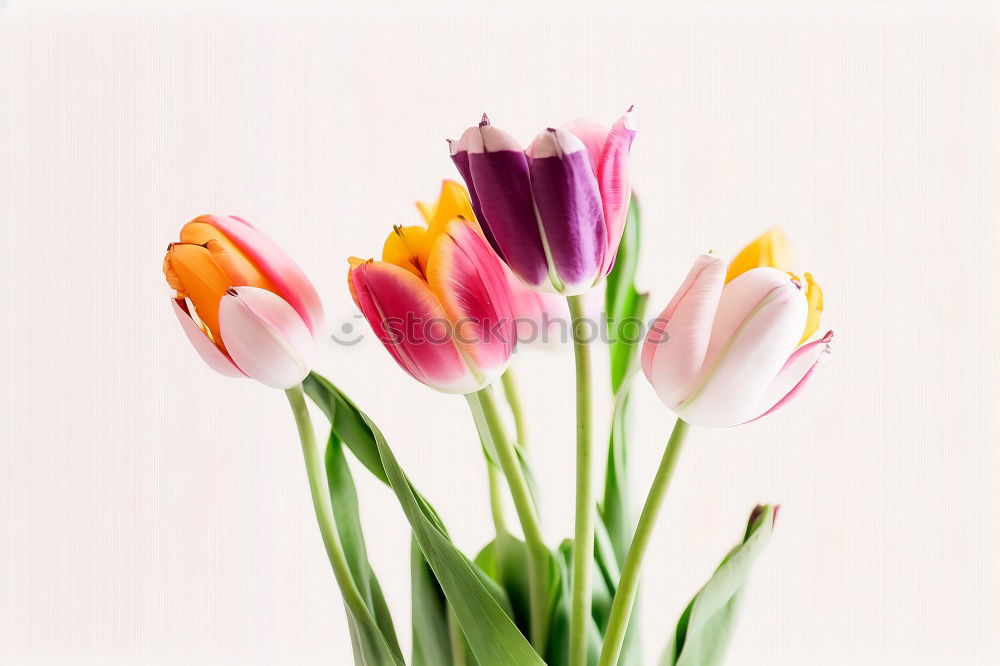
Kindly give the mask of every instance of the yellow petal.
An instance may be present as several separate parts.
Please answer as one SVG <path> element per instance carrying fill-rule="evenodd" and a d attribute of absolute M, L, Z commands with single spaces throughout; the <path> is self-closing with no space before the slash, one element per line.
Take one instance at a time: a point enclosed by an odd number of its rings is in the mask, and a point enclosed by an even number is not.
<path fill-rule="evenodd" d="M 823 308 L 823 296 L 821 287 L 814 281 L 812 275 L 807 272 L 804 275 L 807 285 L 806 290 L 806 297 L 808 305 L 808 313 L 806 325 L 804 333 L 799 343 L 800 345 L 807 340 L 818 330 L 820 323 L 821 315 Z"/>
<path fill-rule="evenodd" d="M 471 221 L 475 220 L 469 195 L 465 187 L 454 181 L 444 179 L 437 203 L 433 205 L 422 203 L 417 204 L 434 236 L 442 232 L 449 222 L 459 217 Z"/>
<path fill-rule="evenodd" d="M 408 270 L 423 279 L 427 258 L 430 253 L 431 240 L 427 229 L 418 226 L 402 227 L 396 226 L 386 240 L 383 249 L 382 261 L 394 264 Z"/>
<path fill-rule="evenodd" d="M 729 266 L 726 278 L 727 282 L 754 268 L 761 267 L 772 267 L 780 270 L 787 271 L 790 263 L 790 255 L 787 240 L 781 229 L 777 227 L 772 227 L 738 253 Z"/>

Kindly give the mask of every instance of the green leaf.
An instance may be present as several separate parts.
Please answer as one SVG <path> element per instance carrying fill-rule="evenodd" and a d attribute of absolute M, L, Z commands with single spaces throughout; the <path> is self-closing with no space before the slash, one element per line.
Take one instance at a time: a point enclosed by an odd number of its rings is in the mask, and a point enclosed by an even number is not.
<path fill-rule="evenodd" d="M 356 664 L 367 666 L 387 664 L 403 664 L 404 660 L 397 640 L 391 615 L 384 599 L 381 588 L 369 563 L 360 521 L 358 501 L 355 484 L 342 449 L 342 443 L 332 431 L 326 451 L 325 463 L 328 479 L 328 484 L 336 527 L 352 577 L 370 613 L 360 617 L 348 610 L 349 619 Z"/>
<path fill-rule="evenodd" d="M 330 421 L 332 429 L 365 467 L 384 483 L 389 484 L 385 474 L 375 441 L 370 430 L 361 416 L 361 412 L 352 401 L 326 378 L 312 371 L 303 382 L 304 391 L 324 413 Z"/>
<path fill-rule="evenodd" d="M 513 623 L 513 612 L 503 589 L 454 547 L 438 514 L 403 473 L 377 426 L 341 391 L 328 380 L 317 373 L 311 373 L 303 383 L 306 392 L 330 419 L 333 431 L 375 476 L 389 485 L 396 494 L 413 530 L 413 535 L 450 606 L 458 605 L 463 612 L 456 611 L 459 623 L 477 659 L 478 666 L 489 666 L 500 663 L 534 665 L 542 663 Z M 510 655 L 523 661 L 495 661 L 497 654 L 507 654 L 508 649 Z M 494 640 L 496 636 L 504 637 L 500 642 Z"/>
<path fill-rule="evenodd" d="M 413 666 L 450 666 L 453 662 L 450 650 L 450 639 L 447 616 L 447 606 L 444 594 L 439 586 L 416 541 L 411 540 L 412 617 L 413 639 Z"/>
<path fill-rule="evenodd" d="M 569 666 L 569 631 L 571 612 L 571 592 L 569 582 L 571 578 L 572 560 L 572 539 L 566 539 L 560 545 L 555 554 L 556 574 L 553 580 L 554 607 L 549 629 L 549 638 L 545 662 L 551 666 Z M 596 666 L 602 643 L 602 633 L 593 617 L 589 617 L 587 631 L 587 666 Z M 603 598 L 610 606 L 610 594 L 604 582 L 603 576 L 598 570 L 592 577 L 594 599 Z"/>
<path fill-rule="evenodd" d="M 382 435 L 371 421 L 362 414 L 375 439 L 386 475 L 413 530 L 413 535 L 439 583 L 472 651 L 481 666 L 519 666 L 542 665 L 543 663 L 503 608 L 483 583 L 484 574 L 457 549 L 445 533 L 428 517 L 414 493 L 410 483 Z"/>
<path fill-rule="evenodd" d="M 634 358 L 642 342 L 642 318 L 644 314 L 647 295 L 637 291 L 634 280 L 638 266 L 640 238 L 640 212 L 636 197 L 632 195 L 622 238 L 613 268 L 607 279 L 605 297 L 605 311 L 608 319 L 609 347 L 612 392 L 616 394 L 630 373 Z"/>
<path fill-rule="evenodd" d="M 682 614 L 675 632 L 660 662 L 660 666 L 717 666 L 721 664 L 731 635 L 741 592 L 755 561 L 770 539 L 777 508 L 765 505 L 756 507 L 750 517 L 743 541 L 729 552 L 711 578 L 695 596 Z"/>
<path fill-rule="evenodd" d="M 429 517 L 380 432 L 369 418 L 359 411 L 374 436 L 387 477 L 413 530 L 413 535 L 441 587 L 473 653 L 481 666 L 542 666 L 543 663 L 508 615 L 509 610 L 501 606 L 494 595 L 483 582 L 489 578 L 454 546 L 444 531 Z"/>
<path fill-rule="evenodd" d="M 632 196 L 624 232 L 614 268 L 608 278 L 606 293 L 606 308 L 610 343 L 609 347 L 611 383 L 614 401 L 606 464 L 604 493 L 598 509 L 599 525 L 604 524 L 614 557 L 597 555 L 612 593 L 617 589 L 619 564 L 624 560 L 633 537 L 635 522 L 630 503 L 627 463 L 627 428 L 629 397 L 633 378 L 637 369 L 644 328 L 642 324 L 649 294 L 637 292 L 634 281 L 638 265 L 640 234 L 640 214 L 637 199 Z M 630 622 L 619 661 L 620 666 L 630 666 L 641 663 L 640 643 L 638 639 L 638 622 Z M 610 575 L 608 565 L 613 559 L 616 574 Z"/>

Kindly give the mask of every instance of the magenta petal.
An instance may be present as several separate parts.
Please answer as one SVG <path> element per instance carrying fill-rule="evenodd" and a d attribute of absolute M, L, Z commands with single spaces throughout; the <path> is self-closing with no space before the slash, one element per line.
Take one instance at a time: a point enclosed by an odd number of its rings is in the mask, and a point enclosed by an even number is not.
<path fill-rule="evenodd" d="M 198 326 L 191 317 L 184 302 L 172 298 L 171 300 L 174 311 L 185 333 L 200 356 L 212 369 L 223 375 L 231 377 L 244 377 L 243 373 L 223 351 L 218 348 Z"/>
<path fill-rule="evenodd" d="M 351 269 L 349 277 L 356 303 L 370 324 L 373 331 L 396 362 L 408 373 L 419 381 L 440 391 L 451 393 L 468 393 L 482 388 L 480 381 L 471 371 L 455 344 L 452 335 L 452 325 L 438 299 L 424 281 L 405 269 L 389 263 L 378 261 L 360 264 Z"/>
<path fill-rule="evenodd" d="M 604 208 L 604 216 L 607 226 L 607 246 L 602 269 L 605 275 L 611 270 L 623 232 L 631 195 L 631 182 L 629 172 L 629 153 L 636 131 L 633 111 L 631 107 L 613 126 L 605 141 L 597 167 L 597 176 Z"/>
<path fill-rule="evenodd" d="M 445 233 L 437 240 L 428 260 L 427 277 L 429 287 L 437 295 L 449 318 L 455 325 L 456 340 L 465 350 L 484 377 L 483 384 L 487 384 L 498 378 L 510 359 L 516 343 L 515 316 L 510 289 L 501 263 L 476 231 L 467 223 L 455 221 L 448 225 Z"/>

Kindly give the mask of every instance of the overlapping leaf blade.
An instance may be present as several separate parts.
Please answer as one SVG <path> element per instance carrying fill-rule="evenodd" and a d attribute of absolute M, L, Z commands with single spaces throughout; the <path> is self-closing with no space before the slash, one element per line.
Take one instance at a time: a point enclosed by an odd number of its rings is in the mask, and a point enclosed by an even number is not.
<path fill-rule="evenodd" d="M 341 442 L 335 433 L 331 433 L 326 452 L 325 463 L 336 527 L 354 583 L 367 606 L 368 612 L 356 614 L 347 608 L 356 662 L 359 666 L 383 666 L 387 664 L 403 664 L 404 660 L 396 636 L 392 619 L 380 586 L 369 562 L 360 522 L 359 510 L 355 484 L 343 452 Z"/>
<path fill-rule="evenodd" d="M 445 533 L 438 528 L 422 509 L 409 482 L 381 434 L 371 421 L 361 413 L 374 436 L 387 477 L 411 525 L 414 537 L 439 583 L 476 659 L 481 666 L 540 666 L 544 664 L 508 615 L 510 609 L 504 609 L 484 583 L 485 575 L 455 547 Z"/>
<path fill-rule="evenodd" d="M 331 420 L 335 432 L 374 475 L 388 483 L 395 493 L 413 531 L 413 537 L 457 620 L 479 666 L 543 666 L 542 662 L 514 623 L 512 610 L 503 589 L 455 547 L 436 512 L 414 487 L 402 470 L 377 426 L 338 389 L 323 377 L 313 373 L 304 382 L 305 390 Z M 436 628 L 429 636 L 441 636 Z"/>

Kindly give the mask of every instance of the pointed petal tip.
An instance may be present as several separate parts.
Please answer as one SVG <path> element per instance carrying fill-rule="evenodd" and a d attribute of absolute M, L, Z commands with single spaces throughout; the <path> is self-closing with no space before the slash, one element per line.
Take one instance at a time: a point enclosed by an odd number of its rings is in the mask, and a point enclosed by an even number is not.
<path fill-rule="evenodd" d="M 490 126 L 490 121 L 487 114 L 483 113 L 480 121 L 478 125 L 480 127 Z"/>
<path fill-rule="evenodd" d="M 631 105 L 624 114 L 622 118 L 622 122 L 625 128 L 631 131 L 636 131 L 637 127 L 635 118 L 634 105 Z"/>

